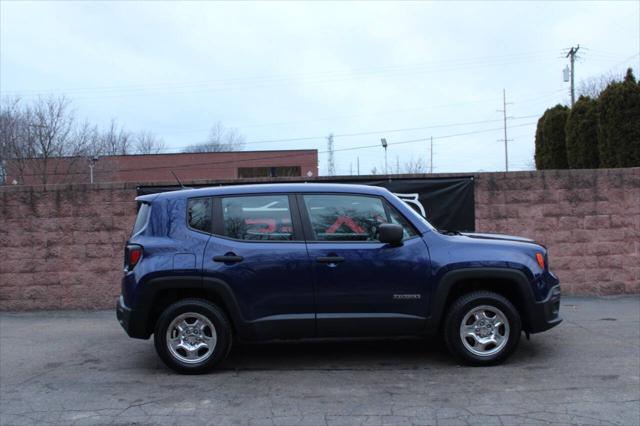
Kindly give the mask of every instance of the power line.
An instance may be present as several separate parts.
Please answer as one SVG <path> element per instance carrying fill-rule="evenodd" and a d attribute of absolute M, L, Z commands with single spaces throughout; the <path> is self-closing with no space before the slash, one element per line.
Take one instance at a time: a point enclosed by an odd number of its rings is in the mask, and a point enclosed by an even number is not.
<path fill-rule="evenodd" d="M 238 88 L 245 84 L 252 84 L 255 88 L 255 84 L 286 83 L 293 79 L 314 77 L 345 78 L 358 78 L 369 75 L 404 75 L 408 73 L 416 73 L 440 71 L 449 71 L 453 69 L 467 69 L 474 66 L 501 65 L 517 62 L 529 62 L 533 58 L 545 59 L 546 51 L 533 52 L 450 60 L 440 61 L 432 61 L 401 65 L 390 65 L 379 67 L 344 70 L 324 71 L 312 73 L 297 73 L 286 75 L 280 75 L 224 78 L 194 82 L 188 82 L 121 85 L 67 88 L 58 90 L 44 89 L 25 89 L 5 91 L 5 94 L 19 94 L 28 95 L 66 93 L 91 94 L 107 94 L 114 91 L 142 92 L 155 90 L 159 91 L 193 89 L 202 90 L 217 84 L 219 88 L 229 87 Z"/>
<path fill-rule="evenodd" d="M 348 133 L 336 133 L 332 135 L 335 137 L 352 137 L 376 135 L 387 133 L 408 132 L 412 131 L 453 127 L 492 123 L 499 122 L 503 119 L 490 119 L 486 120 L 440 124 L 407 128 L 389 129 Z M 245 145 L 254 145 L 274 143 L 293 142 L 319 140 L 327 139 L 327 136 L 321 136 L 305 136 L 288 138 L 274 139 L 257 140 L 245 142 Z M 199 143 L 194 143 L 190 144 L 174 146 L 165 148 L 165 150 L 186 148 Z M 519 120 L 539 117 L 539 115 L 528 115 L 522 116 L 512 117 L 513 120 Z"/>
<path fill-rule="evenodd" d="M 383 110 L 368 114 L 354 114 L 338 115 L 331 117 L 326 117 L 317 119 L 270 123 L 246 124 L 241 125 L 237 124 L 230 125 L 230 127 L 243 128 L 270 127 L 303 124 L 326 121 L 331 121 L 349 118 L 367 117 L 419 111 L 464 105 L 494 102 L 500 98 L 489 98 L 483 99 L 450 103 L 425 106 L 413 108 L 407 108 L 391 110 Z M 538 96 L 523 99 L 518 102 L 520 104 L 528 103 L 548 98 L 552 95 L 565 91 L 564 87 L 549 91 L 536 92 Z M 203 128 L 195 129 L 190 125 L 187 130 L 176 129 L 172 127 L 167 130 L 158 132 L 164 134 L 174 134 L 204 132 L 210 130 L 210 128 Z"/>

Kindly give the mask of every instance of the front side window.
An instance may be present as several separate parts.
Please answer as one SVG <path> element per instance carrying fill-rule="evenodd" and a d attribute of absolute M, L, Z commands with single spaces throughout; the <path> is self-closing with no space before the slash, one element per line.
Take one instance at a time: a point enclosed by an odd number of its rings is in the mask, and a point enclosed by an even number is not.
<path fill-rule="evenodd" d="M 239 196 L 222 198 L 221 203 L 224 227 L 224 236 L 241 240 L 265 240 L 270 241 L 293 240 L 294 236 L 288 196 L 277 194 L 273 195 Z"/>
<path fill-rule="evenodd" d="M 188 205 L 187 218 L 189 225 L 191 228 L 205 232 L 211 232 L 212 224 L 212 198 L 195 198 L 188 200 Z"/>
<path fill-rule="evenodd" d="M 382 200 L 376 197 L 352 195 L 305 195 L 304 198 L 307 211 L 310 219 L 314 240 L 321 241 L 378 241 L 378 225 L 388 222 L 387 215 Z"/>
<path fill-rule="evenodd" d="M 418 234 L 417 233 L 411 224 L 398 212 L 393 208 L 389 206 L 389 212 L 390 222 L 402 226 L 403 230 L 403 241 L 414 236 Z"/>
<path fill-rule="evenodd" d="M 402 225 L 404 232 L 403 240 L 409 238 L 417 234 L 412 226 L 397 212 L 392 208 L 385 209 L 384 201 L 377 197 L 354 195 L 324 195 L 305 195 L 304 200 L 311 224 L 314 240 L 319 241 L 378 241 L 378 229 L 381 224 L 392 223 Z"/>

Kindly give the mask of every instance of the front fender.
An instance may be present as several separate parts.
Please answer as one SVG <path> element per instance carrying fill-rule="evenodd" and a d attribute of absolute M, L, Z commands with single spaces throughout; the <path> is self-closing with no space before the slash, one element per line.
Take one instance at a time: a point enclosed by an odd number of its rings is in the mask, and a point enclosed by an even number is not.
<path fill-rule="evenodd" d="M 452 270 L 447 272 L 442 276 L 434 290 L 431 300 L 430 316 L 427 320 L 427 324 L 426 328 L 427 332 L 435 332 L 439 330 L 447 308 L 446 304 L 449 296 L 457 284 L 465 280 L 476 279 L 494 279 L 501 282 L 507 282 L 514 283 L 517 292 L 522 301 L 520 313 L 526 323 L 531 323 L 532 307 L 535 302 L 534 294 L 530 281 L 523 272 L 515 269 L 505 268 L 474 268 L 471 267 L 467 268 Z"/>

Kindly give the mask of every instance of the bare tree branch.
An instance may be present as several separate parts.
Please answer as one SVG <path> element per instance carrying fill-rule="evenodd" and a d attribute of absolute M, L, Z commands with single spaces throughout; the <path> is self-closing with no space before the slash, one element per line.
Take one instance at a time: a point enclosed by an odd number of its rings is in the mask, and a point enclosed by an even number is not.
<path fill-rule="evenodd" d="M 420 157 L 415 157 L 408 161 L 404 163 L 402 171 L 408 174 L 420 174 L 427 173 L 428 169 L 426 161 Z"/>
<path fill-rule="evenodd" d="M 621 73 L 616 73 L 608 72 L 610 73 L 605 73 L 598 76 L 585 79 L 580 82 L 577 89 L 577 96 L 586 96 L 597 99 L 602 91 L 610 84 L 615 81 L 622 81 L 625 75 Z"/>
<path fill-rule="evenodd" d="M 133 136 L 128 132 L 118 126 L 116 119 L 112 119 L 109 128 L 101 135 L 102 155 L 125 155 L 130 154 Z"/>
<path fill-rule="evenodd" d="M 135 135 L 135 152 L 139 154 L 158 154 L 162 152 L 165 148 L 165 144 L 163 140 L 152 133 L 147 131 L 141 131 Z"/>
<path fill-rule="evenodd" d="M 211 130 L 208 138 L 205 143 L 192 145 L 185 148 L 184 152 L 190 152 L 194 153 L 203 152 L 215 152 L 238 151 L 243 149 L 245 141 L 244 136 L 240 134 L 238 130 L 234 128 L 227 128 L 220 122 L 216 122 Z"/>

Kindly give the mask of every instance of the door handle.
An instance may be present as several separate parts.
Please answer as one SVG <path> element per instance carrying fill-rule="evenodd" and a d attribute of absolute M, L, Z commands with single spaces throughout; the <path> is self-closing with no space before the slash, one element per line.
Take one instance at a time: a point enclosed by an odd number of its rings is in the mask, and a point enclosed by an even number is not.
<path fill-rule="evenodd" d="M 320 263 L 324 263 L 333 264 L 342 262 L 345 260 L 344 257 L 340 256 L 321 256 L 316 258 L 316 261 Z"/>
<path fill-rule="evenodd" d="M 217 262 L 230 263 L 234 263 L 241 262 L 244 258 L 241 256 L 236 255 L 232 253 L 228 253 L 224 255 L 213 256 L 213 261 Z"/>

